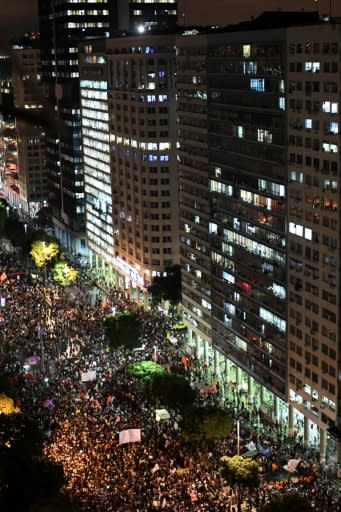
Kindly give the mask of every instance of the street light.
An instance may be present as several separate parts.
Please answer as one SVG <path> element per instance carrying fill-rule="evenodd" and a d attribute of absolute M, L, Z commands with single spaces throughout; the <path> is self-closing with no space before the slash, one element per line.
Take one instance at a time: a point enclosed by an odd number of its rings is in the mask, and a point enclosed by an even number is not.
<path fill-rule="evenodd" d="M 46 264 L 46 242 L 44 241 L 42 241 L 43 247 L 44 263 L 44 281 L 46 284 L 47 279 Z"/>
<path fill-rule="evenodd" d="M 240 455 L 240 423 L 238 419 L 237 422 L 237 455 Z"/>

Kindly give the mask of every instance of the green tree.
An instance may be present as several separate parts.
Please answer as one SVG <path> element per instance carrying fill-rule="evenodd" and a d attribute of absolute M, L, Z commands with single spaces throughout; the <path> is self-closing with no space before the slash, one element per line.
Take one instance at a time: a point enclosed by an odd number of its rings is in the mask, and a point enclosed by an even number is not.
<path fill-rule="evenodd" d="M 224 438 L 230 434 L 233 426 L 233 420 L 223 409 L 216 407 L 200 407 L 194 406 L 186 410 L 181 423 L 181 431 L 182 435 L 186 441 L 199 441 L 203 439 L 216 441 Z"/>
<path fill-rule="evenodd" d="M 60 491 L 65 482 L 62 466 L 45 460 L 41 456 L 42 437 L 41 432 L 34 421 L 29 417 L 21 413 L 13 413 L 11 414 L 0 414 L 0 510 L 8 511 L 25 512 L 33 510 L 49 510 L 59 512 L 76 509 L 67 508 L 68 502 Z M 55 508 L 41 508 L 42 506 L 46 507 L 47 503 L 54 504 Z M 64 510 L 62 504 L 66 505 Z M 56 508 L 56 504 L 61 505 Z"/>
<path fill-rule="evenodd" d="M 153 304 L 158 304 L 164 301 L 169 301 L 173 306 L 180 302 L 181 298 L 181 269 L 180 265 L 174 265 L 174 266 L 166 268 L 163 275 L 154 277 L 151 286 L 147 289 L 151 296 Z"/>
<path fill-rule="evenodd" d="M 50 261 L 58 255 L 59 251 L 59 245 L 55 242 L 48 242 L 40 240 L 37 240 L 32 243 L 30 254 L 37 268 L 41 270 L 46 264 L 46 263 Z"/>
<path fill-rule="evenodd" d="M 42 228 L 43 229 L 48 228 L 52 228 L 53 227 L 52 214 L 52 208 L 46 207 L 42 207 L 37 213 L 35 217 L 35 221 L 38 227 Z"/>
<path fill-rule="evenodd" d="M 104 319 L 104 329 L 105 337 L 109 345 L 110 349 L 114 350 L 120 348 L 127 350 L 131 350 L 138 347 L 140 344 L 139 337 L 140 331 L 140 327 L 137 315 L 133 312 L 127 311 L 123 311 L 113 314 L 107 315 Z"/>
<path fill-rule="evenodd" d="M 221 457 L 219 471 L 222 476 L 231 487 L 236 497 L 238 512 L 241 512 L 241 506 L 247 492 L 259 486 L 259 481 L 258 464 L 253 460 L 236 455 L 232 457 L 226 456 Z"/>
<path fill-rule="evenodd" d="M 298 492 L 293 492 L 291 493 L 287 493 L 283 495 L 279 495 L 272 497 L 270 501 L 261 508 L 261 512 L 288 512 L 286 511 L 295 512 L 313 512 L 314 510 L 309 501 L 305 496 L 301 496 Z"/>
<path fill-rule="evenodd" d="M 149 383 L 155 376 L 159 374 L 163 375 L 166 371 L 162 366 L 158 364 L 153 361 L 139 361 L 135 362 L 128 363 L 127 369 L 127 373 L 133 377 L 137 378 L 143 383 Z"/>
<path fill-rule="evenodd" d="M 195 391 L 191 388 L 190 384 L 186 378 L 182 376 L 167 373 L 155 375 L 151 383 L 151 390 L 154 396 L 158 398 L 164 405 L 172 408 L 185 409 L 193 404 L 195 397 Z"/>
<path fill-rule="evenodd" d="M 13 246 L 18 247 L 22 247 L 25 242 L 25 234 L 24 225 L 18 216 L 15 212 L 11 212 L 10 216 L 6 216 L 5 228 L 4 233 L 6 238 L 11 242 Z"/>
<path fill-rule="evenodd" d="M 58 261 L 54 266 L 52 270 L 52 276 L 54 281 L 62 287 L 69 286 L 75 283 L 79 277 L 79 272 L 68 264 L 66 261 Z"/>

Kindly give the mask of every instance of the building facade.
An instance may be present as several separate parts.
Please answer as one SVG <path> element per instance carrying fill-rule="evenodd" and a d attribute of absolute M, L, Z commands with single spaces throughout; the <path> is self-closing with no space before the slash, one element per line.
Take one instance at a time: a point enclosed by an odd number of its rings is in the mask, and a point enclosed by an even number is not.
<path fill-rule="evenodd" d="M 45 109 L 54 120 L 46 131 L 46 165 L 49 194 L 49 205 L 53 208 L 56 234 L 64 246 L 74 253 L 84 253 L 86 248 L 85 237 L 84 177 L 83 170 L 78 66 L 78 44 L 83 40 L 101 37 L 109 37 L 111 25 L 114 21 L 115 3 L 111 0 L 79 3 L 40 0 L 38 3 L 41 39 L 41 58 L 43 79 L 49 88 Z"/>
<path fill-rule="evenodd" d="M 26 40 L 12 45 L 13 78 L 14 104 L 17 112 L 23 112 L 16 116 L 16 126 L 18 157 L 18 182 L 20 202 L 20 206 L 25 214 L 32 218 L 38 212 L 40 208 L 46 205 L 48 197 L 45 167 L 45 148 L 44 127 L 39 122 L 39 118 L 43 119 L 44 98 L 46 97 L 47 89 L 46 85 L 42 82 L 39 41 L 35 38 L 31 40 L 27 38 Z"/>
<path fill-rule="evenodd" d="M 176 145 L 175 35 L 144 35 L 136 37 L 122 37 L 83 44 L 80 59 L 80 72 L 83 142 L 84 147 L 87 236 L 92 263 L 101 269 L 106 279 L 127 290 L 135 300 L 147 301 L 147 290 L 154 276 L 162 274 L 166 268 L 179 263 L 178 224 L 178 191 Z"/>
<path fill-rule="evenodd" d="M 132 3 L 127 0 L 110 0 L 86 1 L 81 4 L 70 2 L 63 3 L 55 0 L 38 0 L 40 25 L 43 80 L 50 85 L 47 106 L 56 120 L 46 132 L 46 162 L 49 193 L 49 204 L 53 207 L 54 213 L 56 233 L 64 245 L 72 252 L 82 253 L 85 249 L 85 210 L 81 131 L 78 62 L 78 45 L 83 41 L 101 38 L 107 38 L 111 35 L 129 31 L 142 27 L 146 30 L 165 29 L 169 23 L 172 27 L 176 18 L 176 3 L 169 0 L 166 4 L 162 2 L 136 2 Z"/>
<path fill-rule="evenodd" d="M 189 329 L 189 340 L 199 357 L 214 365 L 215 371 L 223 376 L 226 386 L 245 394 L 270 420 L 288 423 L 290 433 L 300 430 L 306 444 L 319 442 L 322 456 L 326 454 L 326 441 L 329 434 L 338 435 L 341 411 L 339 404 L 340 339 L 339 286 L 339 187 L 338 180 L 339 164 L 340 83 L 339 78 L 340 24 L 316 20 L 313 24 L 296 26 L 284 25 L 280 28 L 249 26 L 219 33 L 191 36 L 182 35 L 177 41 L 177 66 L 181 253 L 183 273 L 183 299 L 184 319 Z"/>

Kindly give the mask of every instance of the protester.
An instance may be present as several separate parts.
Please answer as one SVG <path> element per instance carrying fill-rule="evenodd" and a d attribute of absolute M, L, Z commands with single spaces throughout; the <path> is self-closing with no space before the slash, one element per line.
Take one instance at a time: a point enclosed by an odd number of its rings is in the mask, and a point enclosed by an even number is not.
<path fill-rule="evenodd" d="M 172 321 L 161 313 L 149 312 L 129 301 L 119 291 L 107 290 L 105 309 L 101 296 L 91 306 L 89 281 L 83 280 L 76 286 L 63 290 L 50 282 L 36 283 L 29 276 L 18 275 L 15 261 L 0 259 L 2 265 L 1 296 L 6 301 L 1 318 L 2 350 L 0 355 L 5 373 L 15 377 L 17 387 L 20 391 L 17 401 L 23 411 L 35 417 L 44 435 L 43 452 L 48 459 L 62 464 L 67 482 L 63 491 L 73 500 L 80 501 L 82 509 L 101 512 L 146 512 L 162 509 L 178 512 L 193 511 L 219 512 L 233 510 L 236 505 L 232 489 L 221 478 L 218 470 L 220 456 L 237 454 L 237 429 L 221 442 L 184 443 L 178 428 L 179 411 L 170 411 L 170 419 L 157 423 L 155 417 L 156 400 L 125 372 L 126 359 L 156 359 L 171 371 L 184 374 L 198 391 L 198 404 L 222 404 L 236 420 L 243 420 L 240 448 L 242 454 L 255 445 L 258 451 L 257 459 L 264 472 L 261 486 L 249 495 L 246 507 L 257 510 L 270 499 L 272 494 L 280 491 L 270 476 L 285 464 L 285 458 L 303 457 L 300 443 L 283 453 L 277 439 L 278 427 L 255 428 L 254 407 L 240 400 L 230 401 L 221 396 L 219 381 L 210 381 L 202 364 L 192 355 L 185 352 L 181 340 L 175 345 L 167 335 L 172 328 Z M 141 327 L 143 351 L 128 354 L 108 351 L 104 340 L 103 319 L 109 307 L 133 310 L 137 313 Z M 327 478 L 320 478 L 322 469 L 316 452 L 312 450 L 306 458 L 306 465 L 295 486 L 292 479 L 284 480 L 283 489 L 296 488 L 310 498 L 316 509 L 322 512 L 332 507 L 340 511 L 340 502 Z M 119 444 L 119 433 L 127 430 L 142 434 L 140 441 Z"/>

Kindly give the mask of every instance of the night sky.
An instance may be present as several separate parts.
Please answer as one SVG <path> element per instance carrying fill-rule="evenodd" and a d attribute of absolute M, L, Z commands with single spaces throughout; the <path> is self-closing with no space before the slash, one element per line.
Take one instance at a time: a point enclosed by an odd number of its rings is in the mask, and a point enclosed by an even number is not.
<path fill-rule="evenodd" d="M 296 10 L 303 9 L 309 11 L 319 9 L 321 13 L 329 13 L 331 3 L 332 7 L 332 14 L 335 16 L 341 16 L 341 4 L 340 0 L 320 0 L 317 2 L 313 0 L 220 0 L 179 0 L 179 11 L 184 13 L 185 24 L 190 25 L 215 24 L 226 25 L 244 20 L 250 19 L 250 17 L 259 15 L 265 10 Z M 37 0 L 0 0 L 0 49 L 6 48 L 8 39 L 14 36 L 19 36 L 28 31 L 37 31 L 38 26 L 37 17 Z"/>

